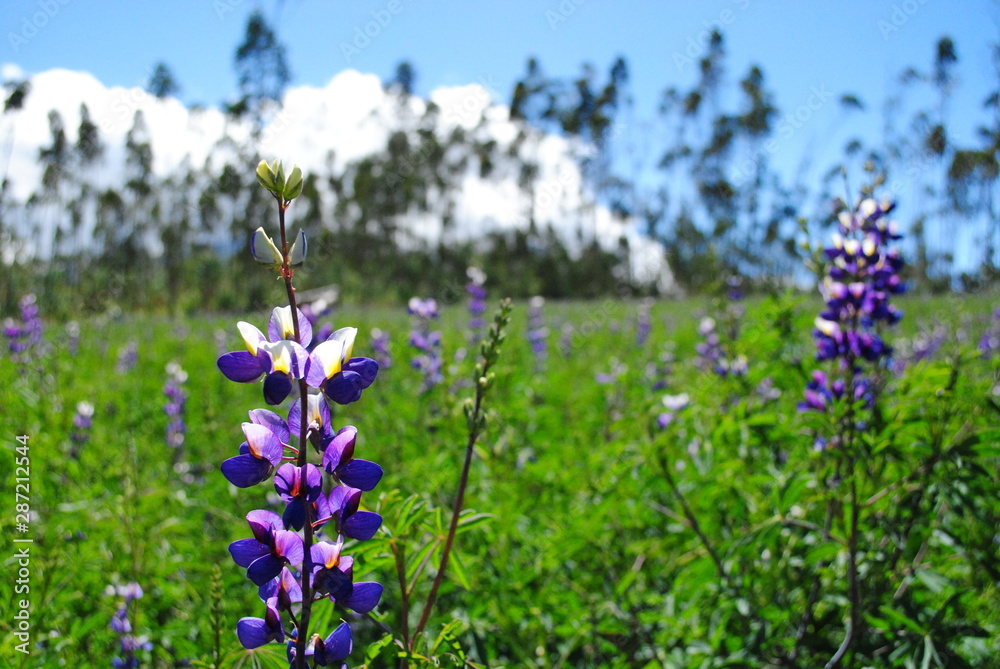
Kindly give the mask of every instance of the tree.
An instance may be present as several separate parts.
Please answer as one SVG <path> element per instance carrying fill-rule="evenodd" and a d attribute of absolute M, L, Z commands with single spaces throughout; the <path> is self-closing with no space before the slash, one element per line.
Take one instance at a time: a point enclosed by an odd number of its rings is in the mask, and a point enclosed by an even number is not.
<path fill-rule="evenodd" d="M 267 103 L 280 103 L 281 97 L 291 78 L 291 74 L 287 63 L 285 46 L 279 42 L 276 34 L 259 10 L 255 10 L 248 20 L 244 40 L 235 53 L 234 63 L 242 98 L 243 108 L 252 115 L 258 130 L 263 123 L 262 116 Z"/>
<path fill-rule="evenodd" d="M 155 66 L 149 77 L 146 87 L 147 92 L 159 99 L 177 95 L 180 91 L 180 87 L 172 71 L 166 63 L 160 61 Z"/>

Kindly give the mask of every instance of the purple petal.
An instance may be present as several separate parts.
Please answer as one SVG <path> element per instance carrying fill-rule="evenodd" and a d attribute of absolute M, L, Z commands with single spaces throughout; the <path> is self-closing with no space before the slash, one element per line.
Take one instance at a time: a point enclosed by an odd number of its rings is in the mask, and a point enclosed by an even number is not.
<path fill-rule="evenodd" d="M 344 660 L 352 653 L 353 645 L 352 630 L 347 622 L 340 624 L 324 641 L 326 662 Z"/>
<path fill-rule="evenodd" d="M 276 466 L 280 464 L 284 449 L 282 444 L 271 430 L 264 426 L 253 423 L 243 423 L 242 428 L 247 440 L 251 456 L 265 460 Z"/>
<path fill-rule="evenodd" d="M 362 378 L 358 373 L 351 371 L 345 370 L 337 373 L 322 386 L 323 391 L 330 400 L 338 404 L 344 405 L 352 403 L 360 399 L 364 387 L 362 384 Z"/>
<path fill-rule="evenodd" d="M 266 460 L 249 455 L 240 455 L 225 460 L 221 465 L 220 469 L 227 480 L 234 485 L 240 488 L 248 488 L 263 482 L 270 476 L 273 466 Z"/>
<path fill-rule="evenodd" d="M 265 379 L 263 388 L 264 398 L 267 404 L 274 406 L 282 403 L 291 392 L 292 388 L 291 378 L 286 374 L 282 372 L 275 372 L 267 375 Z"/>
<path fill-rule="evenodd" d="M 249 412 L 250 419 L 253 423 L 267 427 L 277 438 L 281 443 L 286 444 L 290 443 L 291 437 L 289 427 L 285 420 L 275 412 L 265 409 L 256 409 Z"/>
<path fill-rule="evenodd" d="M 380 366 L 375 360 L 365 357 L 355 357 L 348 360 L 343 366 L 343 370 L 357 373 L 361 378 L 361 388 L 364 389 L 369 387 L 375 379 Z"/>
<path fill-rule="evenodd" d="M 283 339 L 287 339 L 292 340 L 294 331 L 288 332 L 283 332 L 279 320 L 277 307 L 272 313 L 267 327 L 268 337 L 271 342 L 276 342 Z M 309 320 L 301 310 L 297 309 L 300 338 L 299 343 L 303 346 L 308 346 L 312 340 L 312 326 Z"/>
<path fill-rule="evenodd" d="M 303 560 L 303 545 L 302 538 L 295 532 L 283 530 L 275 531 L 275 553 L 280 556 L 286 559 L 288 563 L 294 566 L 301 564 Z"/>
<path fill-rule="evenodd" d="M 248 578 L 256 585 L 261 586 L 278 576 L 286 563 L 280 556 L 269 554 L 259 558 L 250 564 L 247 571 Z"/>
<path fill-rule="evenodd" d="M 352 594 L 346 598 L 336 600 L 347 608 L 358 613 L 366 613 L 374 609 L 379 603 L 383 590 L 383 586 L 376 582 L 359 582 L 354 585 Z"/>
<path fill-rule="evenodd" d="M 241 567 L 247 568 L 256 560 L 270 553 L 269 548 L 255 539 L 251 538 L 234 541 L 230 544 L 229 551 L 235 563 Z"/>
<path fill-rule="evenodd" d="M 343 463 L 350 461 L 353 457 L 357 434 L 357 429 L 353 426 L 345 426 L 337 433 L 326 448 L 323 459 L 322 464 L 325 470 L 331 474 Z"/>
<path fill-rule="evenodd" d="M 340 557 L 341 545 L 323 541 L 314 544 L 310 548 L 311 562 L 315 568 L 327 567 L 334 568 Z"/>
<path fill-rule="evenodd" d="M 382 522 L 382 517 L 377 513 L 365 511 L 359 511 L 345 520 L 343 524 L 343 531 L 346 536 L 361 541 L 366 541 L 372 538 L 381 526 Z"/>
<path fill-rule="evenodd" d="M 348 516 L 356 512 L 359 506 L 361 495 L 361 491 L 356 488 L 340 485 L 333 488 L 328 497 L 329 506 L 332 514 L 338 514 L 342 516 Z"/>
<path fill-rule="evenodd" d="M 239 351 L 224 354 L 218 358 L 217 365 L 221 371 L 229 380 L 246 383 L 255 382 L 267 369 L 262 367 L 261 360 L 246 351 Z"/>
<path fill-rule="evenodd" d="M 342 571 L 338 567 L 328 568 L 324 567 L 315 573 L 313 584 L 317 592 L 328 595 L 336 601 L 341 601 L 350 598 L 353 592 L 353 584 L 350 576 Z"/>
<path fill-rule="evenodd" d="M 354 459 L 337 469 L 336 476 L 345 484 L 365 492 L 370 491 L 378 484 L 383 474 L 383 470 L 378 464 L 366 460 Z"/>
<path fill-rule="evenodd" d="M 268 627 L 267 623 L 264 619 L 253 617 L 244 617 L 239 620 L 237 624 L 237 634 L 240 642 L 243 647 L 249 649 L 253 649 L 264 645 L 272 641 L 275 637 L 272 630 Z"/>
<path fill-rule="evenodd" d="M 247 512 L 246 519 L 255 538 L 262 543 L 273 545 L 273 532 L 282 529 L 282 525 L 280 515 L 270 510 L 258 509 Z"/>

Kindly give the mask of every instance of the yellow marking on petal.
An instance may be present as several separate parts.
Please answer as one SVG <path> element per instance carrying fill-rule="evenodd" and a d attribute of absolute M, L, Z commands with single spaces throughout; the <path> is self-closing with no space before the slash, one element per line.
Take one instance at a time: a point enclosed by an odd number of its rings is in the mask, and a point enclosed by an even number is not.
<path fill-rule="evenodd" d="M 249 352 L 255 356 L 258 354 L 258 348 L 261 342 L 265 339 L 263 334 L 254 325 L 241 321 L 236 325 L 239 331 Z"/>
<path fill-rule="evenodd" d="M 814 322 L 817 329 L 824 334 L 833 338 L 839 331 L 839 325 L 833 321 L 829 321 L 820 317 L 817 317 Z"/>
<path fill-rule="evenodd" d="M 331 336 L 331 340 L 341 342 L 343 347 L 341 354 L 341 363 L 345 362 L 351 357 L 358 329 L 354 327 L 345 327 L 337 330 Z"/>
<path fill-rule="evenodd" d="M 272 358 L 272 365 L 275 371 L 291 374 L 292 370 L 293 350 L 290 342 L 283 340 L 275 343 L 261 343 L 260 348 L 268 352 Z"/>
<path fill-rule="evenodd" d="M 282 339 L 292 339 L 294 336 L 294 323 L 290 305 L 283 307 L 276 307 L 273 312 L 278 322 L 280 333 Z"/>
<path fill-rule="evenodd" d="M 313 351 L 313 356 L 321 362 L 323 369 L 324 377 L 328 379 L 340 371 L 342 367 L 342 360 L 343 342 L 331 339 L 321 343 Z"/>

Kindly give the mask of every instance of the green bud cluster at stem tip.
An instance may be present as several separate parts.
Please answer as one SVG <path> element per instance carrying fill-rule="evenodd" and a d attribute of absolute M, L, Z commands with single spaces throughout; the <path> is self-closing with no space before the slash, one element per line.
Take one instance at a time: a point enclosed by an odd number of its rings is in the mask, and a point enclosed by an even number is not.
<path fill-rule="evenodd" d="M 276 160 L 269 166 L 266 160 L 261 160 L 256 171 L 259 183 L 277 199 L 283 207 L 287 205 L 302 192 L 303 184 L 302 171 L 296 164 L 286 176 L 281 160 Z"/>

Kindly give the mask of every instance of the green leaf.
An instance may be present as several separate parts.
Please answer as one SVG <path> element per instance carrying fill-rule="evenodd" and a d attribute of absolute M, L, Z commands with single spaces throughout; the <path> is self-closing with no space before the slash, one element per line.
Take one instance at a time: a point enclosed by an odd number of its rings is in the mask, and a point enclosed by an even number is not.
<path fill-rule="evenodd" d="M 920 569 L 915 572 L 915 576 L 919 580 L 932 592 L 937 593 L 941 593 L 944 589 L 950 585 L 950 581 L 945 577 L 938 573 L 930 569 Z"/>

